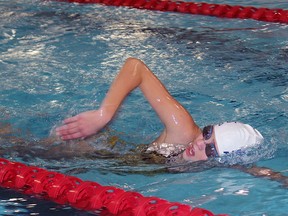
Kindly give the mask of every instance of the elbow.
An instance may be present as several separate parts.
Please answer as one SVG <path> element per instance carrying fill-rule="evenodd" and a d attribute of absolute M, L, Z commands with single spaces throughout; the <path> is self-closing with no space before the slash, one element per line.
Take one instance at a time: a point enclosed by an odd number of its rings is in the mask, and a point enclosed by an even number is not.
<path fill-rule="evenodd" d="M 143 62 L 139 59 L 134 57 L 130 57 L 128 58 L 127 58 L 125 63 L 130 64 L 136 65 L 137 64 L 142 63 L 143 65 Z"/>

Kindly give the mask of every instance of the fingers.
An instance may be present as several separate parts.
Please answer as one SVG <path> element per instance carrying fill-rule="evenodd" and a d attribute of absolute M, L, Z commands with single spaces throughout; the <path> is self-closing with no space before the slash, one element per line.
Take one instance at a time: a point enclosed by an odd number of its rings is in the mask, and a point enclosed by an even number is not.
<path fill-rule="evenodd" d="M 76 122 L 79 120 L 79 116 L 77 115 L 66 119 L 62 122 L 64 122 L 64 124 L 68 124 Z"/>
<path fill-rule="evenodd" d="M 60 136 L 66 135 L 73 134 L 80 131 L 79 128 L 75 122 L 74 124 L 66 125 L 64 125 L 56 129 L 56 134 L 58 135 L 62 135 Z"/>
<path fill-rule="evenodd" d="M 74 132 L 76 133 L 66 135 L 62 135 L 61 138 L 63 140 L 68 140 L 80 138 L 85 138 L 81 132 Z"/>
<path fill-rule="evenodd" d="M 102 117 L 99 112 L 92 111 L 88 111 L 79 114 L 73 117 L 68 118 L 63 121 L 63 125 L 59 127 L 56 128 L 56 135 L 57 135 L 63 140 L 67 140 L 80 138 L 84 138 L 96 133 L 104 126 L 105 126 L 105 123 L 101 122 L 102 118 Z"/>
<path fill-rule="evenodd" d="M 84 135 L 81 131 L 80 127 L 79 126 L 78 118 L 77 116 L 73 116 L 75 117 L 68 118 L 63 121 L 64 125 L 61 126 L 56 128 L 56 135 L 60 137 L 63 140 L 67 140 L 79 138 L 84 137 Z"/>
<path fill-rule="evenodd" d="M 85 137 L 85 136 L 78 127 L 75 127 L 70 129 L 69 130 L 67 125 L 63 125 L 65 126 L 61 126 L 61 128 L 67 128 L 67 129 L 56 129 L 56 135 L 58 136 L 63 140 L 68 140 L 72 139 L 81 138 Z"/>

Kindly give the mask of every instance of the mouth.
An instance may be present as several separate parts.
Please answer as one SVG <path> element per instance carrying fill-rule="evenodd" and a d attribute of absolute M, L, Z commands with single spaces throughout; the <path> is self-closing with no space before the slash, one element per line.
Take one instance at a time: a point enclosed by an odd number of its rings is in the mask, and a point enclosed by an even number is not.
<path fill-rule="evenodd" d="M 195 152 L 193 146 L 192 145 L 188 147 L 188 149 L 187 147 L 185 151 L 187 156 L 191 157 L 195 156 Z"/>

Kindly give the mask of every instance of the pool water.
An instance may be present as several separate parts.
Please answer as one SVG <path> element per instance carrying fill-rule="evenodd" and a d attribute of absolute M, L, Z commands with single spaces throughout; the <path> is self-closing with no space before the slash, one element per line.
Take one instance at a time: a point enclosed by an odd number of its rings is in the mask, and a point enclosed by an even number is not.
<path fill-rule="evenodd" d="M 227 19 L 186 14 L 169 13 L 93 5 L 83 5 L 51 1 L 31 0 L 0 0 L 0 79 L 1 83 L 0 112 L 1 124 L 10 124 L 14 129 L 13 135 L 20 140 L 26 140 L 25 153 L 6 149 L 16 144 L 7 141 L 4 136 L 1 140 L 1 157 L 34 165 L 76 176 L 84 180 L 96 181 L 104 185 L 112 185 L 128 190 L 135 190 L 145 195 L 158 197 L 208 209 L 215 213 L 226 213 L 232 215 L 249 215 L 282 216 L 287 215 L 288 189 L 280 183 L 262 178 L 257 178 L 235 169 L 219 167 L 200 170 L 191 168 L 181 173 L 158 172 L 162 165 L 121 166 L 112 159 L 85 157 L 66 157 L 59 155 L 55 158 L 48 158 L 40 154 L 42 148 L 40 140 L 48 137 L 52 128 L 60 124 L 62 119 L 80 112 L 98 108 L 113 79 L 126 58 L 132 56 L 142 59 L 167 87 L 171 94 L 186 107 L 200 126 L 226 121 L 243 121 L 256 127 L 265 136 L 265 147 L 262 152 L 258 152 L 248 162 L 273 169 L 284 175 L 288 176 L 288 63 L 288 24 L 260 22 L 253 20 Z M 126 146 L 150 142 L 157 137 L 162 128 L 160 121 L 142 96 L 140 91 L 136 90 L 126 100 L 106 132 L 127 142 Z M 29 197 L 13 191 L 0 189 L 0 215 L 90 215 L 87 213 Z M 248 2 L 239 0 L 232 3 L 248 6 L 288 9 L 288 3 L 283 1 L 256 0 Z M 205 1 L 211 3 L 232 4 L 231 1 Z M 120 146 L 115 149 L 127 151 Z M 77 142 L 67 144 L 76 146 Z"/>

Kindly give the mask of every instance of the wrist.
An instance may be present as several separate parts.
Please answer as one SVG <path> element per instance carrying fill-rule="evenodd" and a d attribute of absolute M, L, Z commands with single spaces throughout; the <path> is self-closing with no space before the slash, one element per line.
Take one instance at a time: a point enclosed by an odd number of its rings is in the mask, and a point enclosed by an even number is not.
<path fill-rule="evenodd" d="M 114 109 L 110 106 L 101 106 L 98 111 L 98 113 L 100 117 L 103 121 L 104 122 L 107 124 L 109 122 L 110 122 L 113 117 L 115 113 Z"/>

